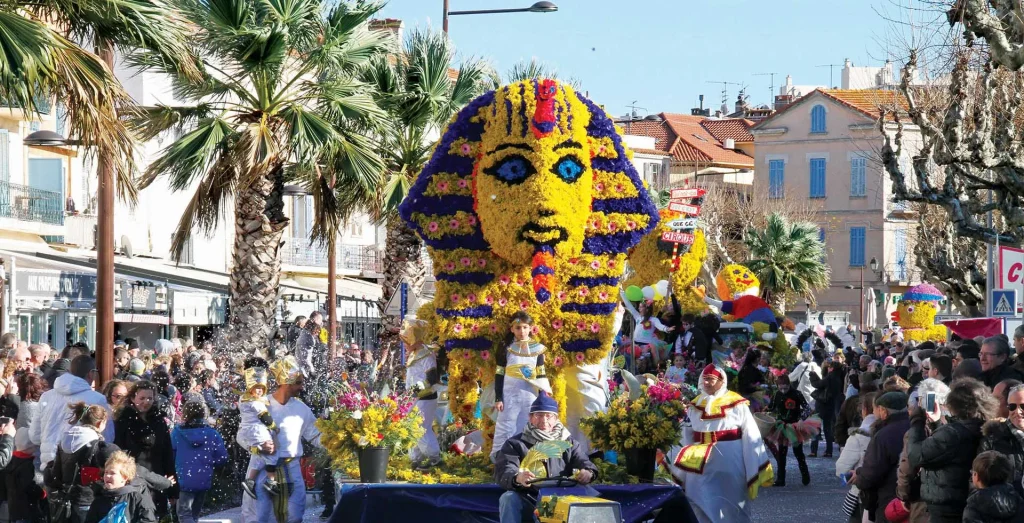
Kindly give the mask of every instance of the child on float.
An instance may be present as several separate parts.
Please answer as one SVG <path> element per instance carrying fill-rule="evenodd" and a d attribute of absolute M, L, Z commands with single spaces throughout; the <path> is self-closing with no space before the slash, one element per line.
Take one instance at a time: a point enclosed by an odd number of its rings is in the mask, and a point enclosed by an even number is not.
<path fill-rule="evenodd" d="M 657 336 L 656 331 L 671 332 L 673 328 L 667 326 L 659 319 L 653 315 L 653 301 L 645 299 L 639 303 L 639 311 L 626 296 L 624 290 L 620 290 L 620 296 L 627 310 L 632 316 L 636 323 L 633 333 L 632 340 L 634 347 L 631 354 L 635 360 L 637 370 L 647 369 L 647 359 L 653 359 L 653 364 L 656 369 L 661 363 L 660 347 L 665 343 Z"/>
<path fill-rule="evenodd" d="M 685 356 L 681 350 L 677 349 L 673 356 L 673 365 L 669 367 L 666 373 L 666 380 L 675 385 L 682 386 L 685 382 L 687 372 Z"/>
<path fill-rule="evenodd" d="M 440 385 L 440 377 L 437 358 L 431 347 L 424 342 L 427 336 L 426 322 L 416 319 L 408 319 L 403 322 L 400 332 L 400 337 L 406 344 L 409 355 L 406 365 L 406 385 L 417 394 L 416 406 L 422 414 L 424 434 L 410 451 L 410 458 L 415 465 L 433 465 L 440 461 L 440 448 L 433 426 L 438 406 L 438 389 Z"/>
<path fill-rule="evenodd" d="M 530 409 L 540 390 L 551 393 L 551 388 L 547 378 L 544 363 L 545 346 L 530 339 L 534 326 L 534 320 L 525 312 L 519 311 L 511 317 L 508 343 L 497 351 L 494 385 L 495 399 L 494 409 L 498 412 L 491 454 L 492 462 L 506 440 L 524 429 L 529 419 Z"/>

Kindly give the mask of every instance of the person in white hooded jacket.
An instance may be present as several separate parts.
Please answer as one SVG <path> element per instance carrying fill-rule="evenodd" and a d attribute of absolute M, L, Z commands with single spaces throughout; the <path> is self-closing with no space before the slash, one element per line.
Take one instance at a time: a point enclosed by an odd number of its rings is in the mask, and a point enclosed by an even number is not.
<path fill-rule="evenodd" d="M 814 407 L 814 401 L 811 394 L 815 389 L 811 382 L 810 375 L 815 372 L 820 378 L 822 375 L 822 371 L 819 365 L 814 362 L 811 352 L 803 352 L 801 355 L 802 361 L 789 375 L 791 382 L 796 389 L 803 394 L 808 404 Z"/>
<path fill-rule="evenodd" d="M 53 389 L 46 392 L 41 396 L 37 413 L 31 421 L 29 429 L 31 442 L 40 447 L 40 463 L 43 468 L 54 459 L 57 453 L 58 444 L 64 435 L 71 427 L 67 420 L 70 412 L 69 406 L 79 402 L 84 402 L 88 405 L 99 405 L 108 411 L 110 421 L 103 429 L 104 440 L 113 442 L 114 435 L 113 413 L 103 394 L 92 389 L 96 368 L 94 359 L 86 354 L 75 358 L 71 363 L 69 371 L 55 380 Z"/>
<path fill-rule="evenodd" d="M 858 395 L 862 418 L 862 422 L 858 428 L 849 428 L 849 435 L 838 459 L 835 466 L 837 476 L 844 476 L 856 470 L 862 463 L 870 441 L 871 427 L 876 419 L 873 413 L 874 407 L 873 403 L 876 393 L 870 392 Z M 852 482 L 843 505 L 844 510 L 851 519 L 850 521 L 861 521 L 859 506 L 859 490 Z"/>

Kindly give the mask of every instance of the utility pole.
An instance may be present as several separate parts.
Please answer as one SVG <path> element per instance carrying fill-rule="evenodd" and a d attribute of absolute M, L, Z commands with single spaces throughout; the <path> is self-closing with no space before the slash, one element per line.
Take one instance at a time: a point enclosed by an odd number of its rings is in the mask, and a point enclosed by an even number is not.
<path fill-rule="evenodd" d="M 833 80 L 833 71 L 835 67 L 844 67 L 844 64 L 827 64 L 821 65 L 814 66 L 818 68 L 828 67 L 830 71 L 830 79 L 829 83 L 828 88 L 831 89 L 835 87 Z"/>
<path fill-rule="evenodd" d="M 327 244 L 328 252 L 328 300 L 326 310 L 328 317 L 328 332 L 329 336 L 328 345 L 328 354 L 330 358 L 328 365 L 329 369 L 333 364 L 337 356 L 336 352 L 337 314 L 337 290 L 336 286 L 337 274 L 337 247 L 336 243 L 337 235 L 337 231 L 330 236 Z"/>
<path fill-rule="evenodd" d="M 447 35 L 448 31 L 449 15 L 449 0 L 443 0 L 443 32 Z"/>

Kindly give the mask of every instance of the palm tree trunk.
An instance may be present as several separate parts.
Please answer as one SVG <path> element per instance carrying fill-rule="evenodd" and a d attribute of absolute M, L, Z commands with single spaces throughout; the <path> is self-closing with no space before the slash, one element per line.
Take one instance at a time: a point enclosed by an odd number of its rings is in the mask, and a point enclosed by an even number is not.
<path fill-rule="evenodd" d="M 409 295 L 419 295 L 426 277 L 426 267 L 422 260 L 422 242 L 415 232 L 396 216 L 388 219 L 385 249 L 383 295 L 379 303 L 382 319 L 382 328 L 379 338 L 382 350 L 393 351 L 397 349 L 399 340 L 398 335 L 402 320 L 397 316 L 386 316 L 385 311 L 388 302 L 396 292 L 400 292 L 400 285 L 404 278 L 409 284 Z M 413 309 L 410 313 L 416 313 Z"/>
<path fill-rule="evenodd" d="M 230 332 L 228 338 L 231 350 L 248 356 L 258 350 L 265 352 L 276 323 L 275 313 L 278 299 L 281 262 L 280 249 L 282 234 L 289 221 L 283 212 L 283 170 L 279 165 L 250 186 L 242 189 L 237 195 L 235 207 L 235 238 L 233 252 L 233 264 L 230 276 Z"/>
<path fill-rule="evenodd" d="M 777 314 L 781 316 L 785 316 L 787 302 L 786 298 L 787 296 L 785 292 L 780 292 L 778 293 L 771 293 L 768 298 L 768 303 Z"/>

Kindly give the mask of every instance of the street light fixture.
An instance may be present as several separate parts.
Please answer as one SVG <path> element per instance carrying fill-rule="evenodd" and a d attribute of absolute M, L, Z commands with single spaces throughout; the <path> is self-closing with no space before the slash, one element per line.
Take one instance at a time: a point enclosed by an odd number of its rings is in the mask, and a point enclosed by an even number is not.
<path fill-rule="evenodd" d="M 96 278 L 96 341 L 95 345 L 97 366 L 99 373 L 98 385 L 102 385 L 113 378 L 114 310 L 114 288 L 115 284 L 114 257 L 114 177 L 113 160 L 108 151 L 101 150 L 97 159 L 97 174 L 98 178 L 97 199 Z M 82 140 L 70 140 L 53 131 L 41 130 L 31 133 L 23 138 L 23 144 L 29 147 L 53 147 L 86 145 Z M 113 70 L 113 52 L 109 42 L 99 41 L 100 58 Z"/>
<path fill-rule="evenodd" d="M 449 0 L 444 0 L 443 5 L 443 30 L 447 35 L 448 31 L 448 16 L 463 15 L 492 14 L 527 12 L 536 13 L 546 13 L 555 12 L 559 9 L 555 4 L 549 1 L 538 1 L 528 7 L 522 8 L 496 9 L 484 10 L 449 11 Z"/>

